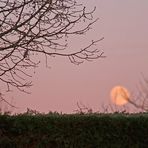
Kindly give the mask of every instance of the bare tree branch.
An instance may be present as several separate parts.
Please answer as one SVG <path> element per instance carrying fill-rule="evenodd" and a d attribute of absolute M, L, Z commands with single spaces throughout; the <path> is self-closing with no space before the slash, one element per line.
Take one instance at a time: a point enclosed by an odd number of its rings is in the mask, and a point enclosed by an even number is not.
<path fill-rule="evenodd" d="M 142 109 L 140 110 L 148 112 L 148 80 L 146 79 L 144 75 L 142 75 L 142 81 L 140 81 L 140 88 L 138 90 L 138 94 L 134 97 L 128 100 L 130 104 L 131 104 L 138 109 Z"/>
<path fill-rule="evenodd" d="M 10 106 L 11 107 L 16 108 L 18 108 L 10 103 L 5 99 L 4 98 L 2 93 L 0 93 L 0 102 L 4 102 Z M 1 112 L 1 107 L 0 110 Z"/>
<path fill-rule="evenodd" d="M 85 60 L 89 61 L 95 59 L 104 57 L 102 51 L 94 48 L 95 44 L 103 39 L 103 38 L 97 41 L 93 41 L 87 46 L 82 49 L 68 53 L 64 50 L 68 48 L 67 38 L 73 35 L 81 35 L 86 33 L 97 20 L 93 20 L 93 15 L 95 8 L 90 12 L 87 12 L 85 7 L 81 4 L 78 4 L 76 0 L 1 0 L 0 3 L 0 81 L 7 85 L 8 92 L 11 86 L 15 87 L 24 92 L 24 87 L 29 87 L 33 84 L 26 79 L 32 75 L 28 73 L 31 68 L 36 68 L 40 62 L 35 60 L 34 55 L 39 54 L 44 54 L 46 58 L 53 56 L 59 56 L 68 57 L 71 63 L 78 64 L 82 63 Z M 65 52 L 64 54 L 63 49 Z"/>

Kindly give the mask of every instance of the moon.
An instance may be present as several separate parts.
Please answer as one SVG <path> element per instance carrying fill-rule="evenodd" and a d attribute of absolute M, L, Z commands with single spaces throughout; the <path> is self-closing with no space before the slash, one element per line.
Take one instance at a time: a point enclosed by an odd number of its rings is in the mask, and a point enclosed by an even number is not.
<path fill-rule="evenodd" d="M 127 104 L 129 101 L 130 94 L 127 89 L 121 86 L 115 86 L 111 91 L 111 99 L 113 103 L 119 106 L 121 106 Z"/>

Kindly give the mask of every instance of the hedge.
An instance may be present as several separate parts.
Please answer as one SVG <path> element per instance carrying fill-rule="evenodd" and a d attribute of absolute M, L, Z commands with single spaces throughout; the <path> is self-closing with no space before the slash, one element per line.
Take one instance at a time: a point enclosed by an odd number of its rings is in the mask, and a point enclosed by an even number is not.
<path fill-rule="evenodd" d="M 40 114 L 32 115 L 27 114 L 13 115 L 0 115 L 0 148 L 148 148 L 148 113 L 134 114 L 97 114 L 92 114 Z"/>

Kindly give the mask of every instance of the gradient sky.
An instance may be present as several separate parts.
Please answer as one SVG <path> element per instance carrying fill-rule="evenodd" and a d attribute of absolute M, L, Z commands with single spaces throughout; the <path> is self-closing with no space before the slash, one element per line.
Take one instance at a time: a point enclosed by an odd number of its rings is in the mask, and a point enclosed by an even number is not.
<path fill-rule="evenodd" d="M 96 47 L 102 49 L 107 57 L 103 59 L 99 59 L 92 62 L 86 62 L 78 66 L 71 64 L 68 59 L 58 57 L 50 59 L 50 69 L 45 68 L 45 63 L 42 63 L 38 69 L 36 69 L 36 73 L 33 77 L 33 81 L 34 85 L 31 89 L 30 87 L 31 95 L 29 95 L 17 92 L 14 92 L 12 96 L 14 99 L 11 101 L 20 108 L 14 111 L 25 111 L 27 107 L 33 109 L 43 112 L 54 111 L 70 113 L 77 109 L 78 109 L 76 103 L 81 102 L 85 105 L 92 108 L 94 111 L 101 110 L 103 104 L 106 105 L 111 104 L 110 97 L 110 91 L 113 87 L 117 85 L 121 85 L 127 88 L 130 92 L 135 93 L 137 85 L 138 85 L 141 78 L 141 72 L 147 77 L 148 73 L 147 65 L 148 61 L 148 0 L 93 0 L 89 1 L 81 0 L 85 5 L 91 7 L 96 6 L 97 8 L 95 13 L 95 17 L 99 17 L 100 19 L 94 26 L 92 30 L 83 39 L 80 46 L 86 45 L 93 39 L 97 39 L 104 37 L 105 39 L 99 43 Z M 71 48 L 78 48 L 76 39 L 74 39 Z"/>

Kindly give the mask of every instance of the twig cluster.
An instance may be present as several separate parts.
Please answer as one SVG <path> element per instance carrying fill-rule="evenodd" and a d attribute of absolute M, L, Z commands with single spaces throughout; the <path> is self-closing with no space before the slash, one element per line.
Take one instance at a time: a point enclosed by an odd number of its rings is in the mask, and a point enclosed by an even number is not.
<path fill-rule="evenodd" d="M 36 68 L 40 62 L 35 56 L 38 54 L 42 54 L 45 55 L 45 58 L 52 56 L 59 56 L 68 57 L 71 63 L 78 64 L 82 63 L 85 60 L 90 60 L 99 58 L 103 56 L 103 52 L 97 49 L 90 48 L 103 38 L 97 41 L 92 41 L 88 46 L 83 48 L 78 51 L 74 51 L 71 53 L 63 53 L 63 50 L 67 48 L 67 44 L 66 39 L 71 35 L 80 35 L 86 33 L 97 20 L 93 20 L 93 15 L 95 8 L 91 12 L 87 12 L 85 7 L 75 1 L 77 0 L 1 0 L 0 3 L 0 81 L 7 85 L 8 92 L 11 86 L 15 87 L 24 92 L 24 88 L 29 87 L 33 84 L 26 79 L 32 76 L 29 72 L 31 68 Z M 82 23 L 86 25 L 81 28 L 77 30 L 77 26 Z"/>

